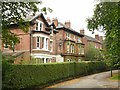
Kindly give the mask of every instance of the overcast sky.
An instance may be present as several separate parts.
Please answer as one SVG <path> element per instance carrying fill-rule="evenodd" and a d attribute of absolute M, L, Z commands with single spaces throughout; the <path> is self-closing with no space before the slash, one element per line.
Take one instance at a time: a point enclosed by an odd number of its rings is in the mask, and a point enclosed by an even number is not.
<path fill-rule="evenodd" d="M 87 18 L 92 16 L 93 14 L 94 9 L 95 7 L 96 1 L 94 0 L 42 0 L 43 2 L 41 6 L 40 7 L 49 7 L 54 10 L 53 11 L 52 13 L 48 13 L 48 14 L 44 16 L 46 17 L 55 18 L 57 17 L 59 21 L 60 22 L 64 23 L 65 21 L 70 20 L 71 22 L 71 27 L 75 30 L 79 32 L 79 30 L 84 28 L 85 30 L 85 34 L 94 37 L 94 34 L 91 34 L 91 32 L 87 30 L 87 24 L 86 20 Z M 98 33 L 100 32 L 95 32 L 95 34 L 99 34 L 102 35 L 104 34 Z"/>

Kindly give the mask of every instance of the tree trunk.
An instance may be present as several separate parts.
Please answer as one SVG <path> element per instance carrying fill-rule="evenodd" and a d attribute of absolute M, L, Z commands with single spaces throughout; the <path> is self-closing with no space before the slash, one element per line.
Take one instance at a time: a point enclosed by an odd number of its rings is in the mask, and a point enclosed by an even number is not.
<path fill-rule="evenodd" d="M 111 71 L 111 78 L 112 76 L 112 67 L 110 71 Z"/>

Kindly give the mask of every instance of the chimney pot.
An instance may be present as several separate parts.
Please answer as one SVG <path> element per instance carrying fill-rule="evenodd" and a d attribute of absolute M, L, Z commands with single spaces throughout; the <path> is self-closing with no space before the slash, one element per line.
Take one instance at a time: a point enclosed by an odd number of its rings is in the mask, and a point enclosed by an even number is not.
<path fill-rule="evenodd" d="M 95 35 L 95 39 L 99 40 L 99 35 L 97 35 L 99 34 Z"/>
<path fill-rule="evenodd" d="M 84 35 L 85 33 L 84 29 L 82 29 L 81 28 L 80 33 Z"/>
<path fill-rule="evenodd" d="M 103 36 L 100 36 L 99 39 L 101 43 L 103 40 Z"/>
<path fill-rule="evenodd" d="M 47 21 L 48 23 L 52 21 L 51 20 L 50 17 L 47 17 Z"/>
<path fill-rule="evenodd" d="M 52 21 L 55 25 L 57 28 L 58 24 L 58 19 L 57 18 L 53 18 Z"/>
<path fill-rule="evenodd" d="M 67 28 L 71 28 L 71 24 L 70 20 L 66 21 L 65 20 L 65 25 Z"/>

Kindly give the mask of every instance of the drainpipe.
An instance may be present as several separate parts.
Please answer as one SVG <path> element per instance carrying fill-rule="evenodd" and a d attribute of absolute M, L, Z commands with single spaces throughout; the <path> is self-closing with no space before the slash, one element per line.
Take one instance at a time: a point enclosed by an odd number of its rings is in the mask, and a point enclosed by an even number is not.
<path fill-rule="evenodd" d="M 30 26 L 30 60 L 31 62 L 31 58 L 32 48 L 32 31 Z"/>

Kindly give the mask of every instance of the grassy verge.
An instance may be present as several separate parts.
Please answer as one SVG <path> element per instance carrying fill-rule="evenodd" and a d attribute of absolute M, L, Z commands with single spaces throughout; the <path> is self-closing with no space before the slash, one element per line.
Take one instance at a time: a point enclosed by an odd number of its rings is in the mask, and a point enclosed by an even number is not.
<path fill-rule="evenodd" d="M 113 75 L 110 79 L 113 80 L 120 80 L 120 73 L 118 74 Z"/>

